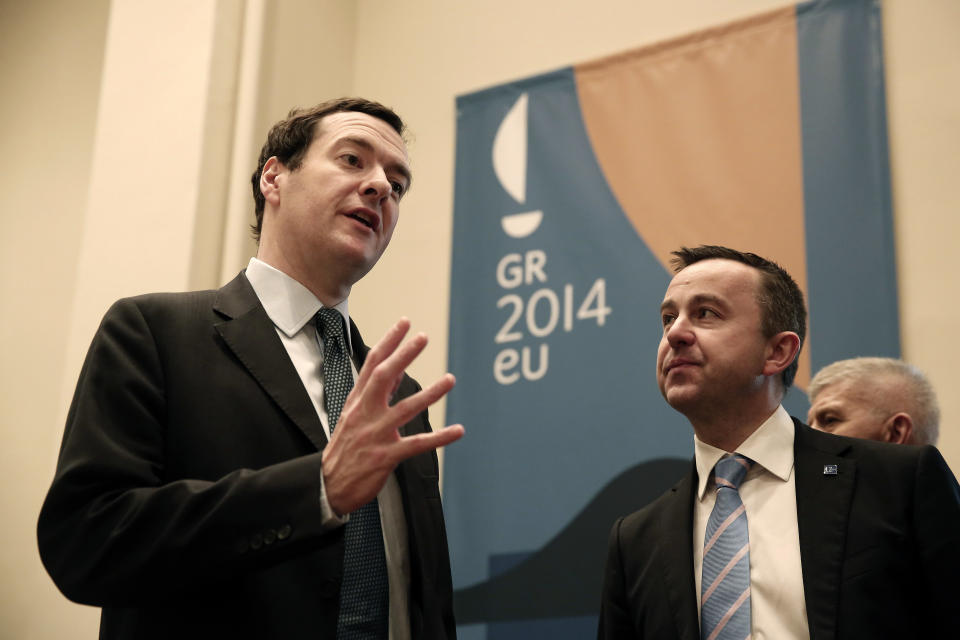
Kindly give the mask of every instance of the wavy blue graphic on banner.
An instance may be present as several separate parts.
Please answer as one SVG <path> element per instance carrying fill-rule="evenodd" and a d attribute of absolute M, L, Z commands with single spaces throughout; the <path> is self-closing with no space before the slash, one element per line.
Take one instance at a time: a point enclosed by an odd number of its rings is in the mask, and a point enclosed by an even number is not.
<path fill-rule="evenodd" d="M 508 604 L 493 602 L 488 592 L 464 599 L 465 590 L 504 572 L 530 573 L 506 591 L 541 582 L 582 597 L 586 588 L 598 594 L 606 537 L 615 516 L 636 509 L 670 486 L 686 469 L 691 440 L 690 426 L 660 398 L 655 381 L 655 354 L 660 335 L 658 307 L 670 277 L 637 235 L 605 183 L 584 130 L 571 69 L 567 69 L 459 98 L 449 367 L 459 381 L 448 402 L 448 420 L 469 424 L 469 437 L 446 453 L 444 488 L 455 588 L 460 590 L 457 613 L 460 622 L 557 617 L 592 613 L 569 609 L 524 592 L 529 608 L 507 612 Z M 651 469 L 656 476 L 647 495 L 623 502 L 612 497 L 606 511 L 582 519 L 593 540 L 580 546 L 582 558 L 530 558 L 531 554 L 562 534 L 617 475 L 644 462 L 671 460 Z M 590 581 L 570 570 L 569 562 L 584 562 Z M 561 538 L 553 545 L 561 552 L 565 547 Z"/>

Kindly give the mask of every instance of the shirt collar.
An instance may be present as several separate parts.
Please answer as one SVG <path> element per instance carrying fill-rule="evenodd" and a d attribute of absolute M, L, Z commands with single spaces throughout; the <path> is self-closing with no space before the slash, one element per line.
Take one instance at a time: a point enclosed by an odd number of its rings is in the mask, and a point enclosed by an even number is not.
<path fill-rule="evenodd" d="M 793 469 L 794 459 L 793 445 L 794 437 L 794 424 L 781 404 L 773 414 L 742 443 L 735 451 L 753 460 L 761 468 L 766 470 L 784 482 L 788 480 Z M 695 459 L 698 475 L 698 499 L 702 500 L 714 465 L 728 452 L 703 442 L 694 433 Z"/>
<path fill-rule="evenodd" d="M 311 321 L 323 306 L 313 293 L 292 277 L 255 257 L 251 257 L 246 270 L 246 276 L 269 317 L 278 329 L 290 339 L 302 330 L 305 325 Z M 340 312 L 349 328 L 348 298 L 333 307 Z M 352 352 L 349 329 L 346 335 L 348 352 Z"/>

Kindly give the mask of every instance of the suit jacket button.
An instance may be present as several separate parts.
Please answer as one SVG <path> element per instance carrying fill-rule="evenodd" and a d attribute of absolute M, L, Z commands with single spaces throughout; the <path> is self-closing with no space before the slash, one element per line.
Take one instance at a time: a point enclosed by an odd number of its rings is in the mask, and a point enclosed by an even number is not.
<path fill-rule="evenodd" d="M 263 543 L 263 538 L 260 533 L 256 533 L 251 536 L 250 541 L 250 548 L 254 550 L 260 549 Z"/>
<path fill-rule="evenodd" d="M 263 541 L 265 545 L 270 545 L 274 543 L 277 538 L 277 534 L 276 530 L 272 529 L 268 529 L 264 534 Z"/>
<path fill-rule="evenodd" d="M 236 548 L 238 553 L 243 554 L 249 550 L 249 541 L 245 538 L 241 538 L 237 543 Z"/>
<path fill-rule="evenodd" d="M 283 540 L 290 536 L 291 532 L 291 528 L 289 524 L 284 524 L 286 525 L 281 526 L 277 533 L 277 539 Z"/>

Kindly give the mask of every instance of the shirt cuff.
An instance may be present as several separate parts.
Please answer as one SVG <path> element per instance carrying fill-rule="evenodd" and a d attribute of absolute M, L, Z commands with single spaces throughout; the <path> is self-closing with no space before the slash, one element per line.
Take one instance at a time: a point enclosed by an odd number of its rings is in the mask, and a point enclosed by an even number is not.
<path fill-rule="evenodd" d="M 344 525 L 349 519 L 349 513 L 339 517 L 334 511 L 330 505 L 327 497 L 322 470 L 320 471 L 320 493 L 319 498 L 322 518 L 321 527 L 325 530 L 331 530 Z"/>

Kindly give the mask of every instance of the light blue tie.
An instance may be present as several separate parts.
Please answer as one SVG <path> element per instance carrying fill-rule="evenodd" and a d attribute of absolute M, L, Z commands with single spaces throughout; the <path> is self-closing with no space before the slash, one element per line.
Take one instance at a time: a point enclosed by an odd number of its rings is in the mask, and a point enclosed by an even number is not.
<path fill-rule="evenodd" d="M 375 499 L 351 513 L 344 532 L 345 548 L 337 632 L 337 640 L 385 640 L 388 636 L 389 604 L 389 588 L 378 503 Z M 353 386 L 353 376 L 345 344 L 343 316 L 334 309 L 322 308 L 317 315 L 317 326 L 323 352 L 324 397 L 331 437 L 345 401 Z"/>
<path fill-rule="evenodd" d="M 746 513 L 738 489 L 752 463 L 747 457 L 738 454 L 718 460 L 714 470 L 717 489 L 716 503 L 706 525 L 701 582 L 701 640 L 745 640 L 751 636 L 750 578 L 749 567 L 749 543 Z"/>

